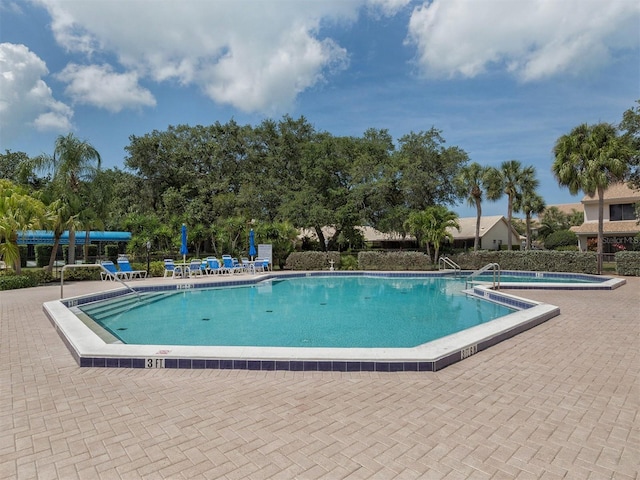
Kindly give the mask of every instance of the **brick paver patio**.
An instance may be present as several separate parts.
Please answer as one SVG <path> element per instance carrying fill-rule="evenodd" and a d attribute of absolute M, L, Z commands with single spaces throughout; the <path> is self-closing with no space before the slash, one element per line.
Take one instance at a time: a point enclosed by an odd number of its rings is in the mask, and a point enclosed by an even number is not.
<path fill-rule="evenodd" d="M 261 372 L 233 370 L 155 370 L 79 368 L 42 312 L 42 303 L 59 297 L 59 286 L 0 292 L 0 477 L 26 479 L 214 478 L 325 479 L 399 478 L 450 479 L 637 479 L 640 462 L 640 386 L 640 278 L 627 278 L 627 285 L 613 291 L 519 291 L 515 294 L 561 306 L 561 315 L 542 325 L 436 373 Z M 66 297 L 101 289 L 99 282 L 65 284 Z"/>

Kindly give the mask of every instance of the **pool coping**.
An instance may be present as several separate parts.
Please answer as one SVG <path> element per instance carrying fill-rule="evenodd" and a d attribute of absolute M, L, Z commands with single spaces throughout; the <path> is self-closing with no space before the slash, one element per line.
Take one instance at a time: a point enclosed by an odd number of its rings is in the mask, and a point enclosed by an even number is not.
<path fill-rule="evenodd" d="M 436 371 L 477 353 L 559 315 L 559 307 L 530 300 L 495 290 L 486 285 L 474 285 L 470 293 L 485 299 L 521 309 L 512 313 L 481 325 L 411 348 L 330 348 L 186 346 L 107 344 L 72 312 L 70 308 L 91 301 L 119 296 L 129 292 L 124 287 L 95 294 L 52 301 L 43 304 L 43 310 L 80 367 L 225 369 L 314 371 Z M 448 272 L 375 272 L 371 271 L 341 272 L 270 273 L 239 278 L 229 277 L 217 282 L 161 281 L 153 285 L 141 285 L 137 291 L 167 291 L 236 285 L 248 285 L 275 278 L 305 276 L 345 275 L 403 277 L 450 276 Z M 625 283 L 623 279 L 611 279 L 594 286 L 600 289 L 613 289 Z M 557 288 L 566 287 L 571 284 L 562 283 Z M 583 289 L 586 284 L 573 284 Z"/>

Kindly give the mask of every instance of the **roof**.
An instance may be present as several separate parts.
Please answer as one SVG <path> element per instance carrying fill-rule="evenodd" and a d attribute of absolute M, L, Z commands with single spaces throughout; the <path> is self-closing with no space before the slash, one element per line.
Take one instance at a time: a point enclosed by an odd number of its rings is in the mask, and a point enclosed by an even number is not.
<path fill-rule="evenodd" d="M 633 203 L 640 202 L 640 190 L 635 190 L 627 186 L 627 183 L 616 183 L 608 187 L 604 192 L 604 200 L 615 200 L 621 203 Z M 598 197 L 596 193 L 592 196 L 586 195 L 582 198 L 582 203 L 589 203 L 598 202 Z"/>
<path fill-rule="evenodd" d="M 454 228 L 447 231 L 452 234 L 454 239 L 475 239 L 476 217 L 464 217 L 457 220 L 460 227 L 460 231 Z M 480 224 L 480 239 L 493 228 L 497 223 L 504 222 L 505 226 L 508 226 L 507 222 L 504 216 L 500 215 L 495 216 L 482 216 Z M 520 235 L 513 228 L 513 233 L 516 238 L 520 238 Z"/>
<path fill-rule="evenodd" d="M 607 221 L 603 222 L 603 232 L 606 234 L 630 234 L 634 235 L 640 232 L 640 226 L 636 220 L 630 220 L 626 221 Z M 573 226 L 570 230 L 577 234 L 592 234 L 596 235 L 598 232 L 598 221 L 593 221 L 591 222 L 586 222 L 579 226 Z"/>
<path fill-rule="evenodd" d="M 38 230 L 28 230 L 24 232 L 18 232 L 18 236 L 17 243 L 24 245 L 43 244 L 52 245 L 54 240 L 54 234 L 52 231 Z M 105 231 L 90 231 L 89 236 L 90 242 L 114 242 L 127 241 L 131 240 L 131 233 L 127 232 L 113 231 L 109 232 Z M 76 231 L 76 245 L 83 245 L 85 241 L 85 231 Z M 60 245 L 69 245 L 69 232 L 65 230 L 60 239 Z"/>
<path fill-rule="evenodd" d="M 369 226 L 358 226 L 357 228 L 362 234 L 366 242 L 383 241 L 391 241 L 412 240 L 416 239 L 410 235 L 403 237 L 398 233 L 393 232 L 389 233 L 385 233 L 377 230 Z M 307 237 L 318 240 L 314 229 L 300 229 L 300 237 Z M 335 227 L 322 227 L 322 231 L 325 238 L 332 237 L 335 233 Z"/>
<path fill-rule="evenodd" d="M 369 242 L 380 241 L 397 241 L 406 240 L 410 241 L 416 238 L 411 235 L 402 236 L 398 233 L 394 232 L 387 233 L 381 232 L 369 226 L 358 226 L 357 228 L 363 234 L 365 241 Z M 446 230 L 453 235 L 453 239 L 474 239 L 475 235 L 476 217 L 457 218 L 460 227 L 460 231 L 454 228 Z M 506 227 L 508 223 L 503 215 L 495 216 L 481 216 L 480 235 L 481 238 L 497 224 L 503 221 Z M 311 229 L 300 229 L 300 237 L 307 237 L 318 240 L 315 230 Z M 332 237 L 335 232 L 335 227 L 323 227 L 322 232 L 326 238 Z M 517 238 L 521 238 L 515 229 L 513 229 L 513 235 Z"/>
<path fill-rule="evenodd" d="M 574 210 L 579 212 L 583 212 L 583 207 L 582 203 L 576 203 L 559 204 L 551 205 L 546 205 L 545 211 L 551 208 L 555 207 L 561 212 L 565 214 L 572 214 Z"/>

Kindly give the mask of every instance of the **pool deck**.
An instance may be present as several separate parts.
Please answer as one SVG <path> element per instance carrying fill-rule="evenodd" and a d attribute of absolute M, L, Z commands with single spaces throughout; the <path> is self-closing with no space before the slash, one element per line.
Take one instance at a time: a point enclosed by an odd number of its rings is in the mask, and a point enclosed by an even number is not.
<path fill-rule="evenodd" d="M 205 478 L 360 479 L 364 478 L 529 479 L 638 479 L 640 443 L 640 278 L 626 277 L 627 284 L 610 291 L 513 291 L 518 296 L 559 306 L 561 315 L 438 372 L 315 372 L 226 370 L 79 368 L 41 309 L 43 302 L 59 299 L 60 285 L 0 292 L 0 478 L 89 478 Z M 105 289 L 102 282 L 66 282 L 65 298 Z M 168 278 L 143 282 L 175 282 Z"/>

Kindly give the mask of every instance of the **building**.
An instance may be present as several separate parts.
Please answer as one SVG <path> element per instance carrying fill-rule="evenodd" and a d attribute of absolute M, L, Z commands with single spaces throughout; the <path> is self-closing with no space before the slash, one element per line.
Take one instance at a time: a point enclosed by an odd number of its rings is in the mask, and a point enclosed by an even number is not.
<path fill-rule="evenodd" d="M 17 232 L 17 243 L 20 245 L 37 245 L 41 244 L 48 245 L 53 245 L 54 241 L 54 232 L 42 230 L 28 230 Z M 109 231 L 89 231 L 89 243 L 110 243 L 127 242 L 131 240 L 132 234 L 129 232 Z M 86 231 L 76 231 L 75 238 L 76 245 L 84 245 L 86 237 Z M 69 245 L 69 231 L 64 231 L 59 240 L 60 245 Z"/>
<path fill-rule="evenodd" d="M 480 242 L 479 249 L 490 250 L 498 250 L 508 245 L 508 239 L 509 233 L 512 237 L 512 244 L 515 248 L 519 248 L 523 239 L 517 231 L 513 228 L 510 229 L 506 218 L 501 215 L 496 216 L 482 216 L 480 223 Z M 452 234 L 454 241 L 453 248 L 460 249 L 473 249 L 475 239 L 476 217 L 467 217 L 457 219 L 461 230 L 449 229 L 449 233 Z"/>
<path fill-rule="evenodd" d="M 497 250 L 508 245 L 509 226 L 505 216 L 481 216 L 480 235 L 480 248 L 487 250 Z M 370 248 L 393 249 L 414 249 L 418 248 L 416 240 L 412 235 L 403 236 L 397 233 L 384 233 L 367 226 L 358 226 L 358 230 L 362 233 L 365 242 Z M 456 228 L 447 230 L 454 237 L 453 248 L 460 249 L 474 249 L 476 217 L 458 218 L 457 220 L 460 226 L 460 232 Z M 520 236 L 516 230 L 512 228 L 511 231 L 513 248 L 519 248 L 524 238 Z M 315 231 L 308 229 L 302 229 L 299 238 L 306 237 L 317 240 Z M 334 227 L 323 227 L 323 233 L 326 239 L 334 235 L 335 231 Z"/>
<path fill-rule="evenodd" d="M 640 227 L 635 211 L 635 204 L 640 202 L 640 191 L 635 191 L 623 183 L 617 183 L 609 187 L 604 193 L 603 229 L 604 235 L 603 253 L 610 256 L 621 250 L 633 250 L 636 235 L 640 232 Z M 579 251 L 587 251 L 591 245 L 596 246 L 598 230 L 598 195 L 591 196 L 587 195 L 581 201 L 584 212 L 584 224 L 570 229 L 578 236 Z"/>

